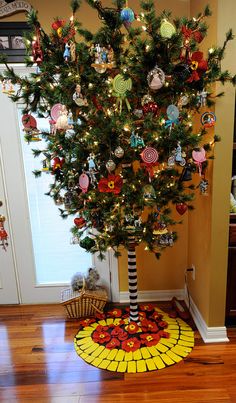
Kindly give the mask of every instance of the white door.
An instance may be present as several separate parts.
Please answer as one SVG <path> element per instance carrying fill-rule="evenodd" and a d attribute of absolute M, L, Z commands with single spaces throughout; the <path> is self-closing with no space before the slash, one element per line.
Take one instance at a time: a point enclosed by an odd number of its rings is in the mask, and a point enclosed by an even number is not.
<path fill-rule="evenodd" d="M 9 216 L 9 211 L 7 203 L 7 199 L 6 188 L 3 178 L 4 167 L 3 164 L 2 147 L 0 141 L 0 200 L 3 204 L 0 208 L 0 214 L 5 216 L 6 220 L 4 226 L 9 236 L 8 241 L 9 245 L 5 250 L 0 247 L 0 303 L 11 304 L 17 304 L 19 300 L 17 285 L 15 269 L 12 242 L 11 232 L 8 218 Z"/>
<path fill-rule="evenodd" d="M 10 243 L 7 251 L 1 251 L 0 262 L 0 303 L 43 303 L 58 302 L 60 298 L 60 292 L 69 283 L 72 273 L 85 270 L 91 265 L 95 266 L 99 272 L 102 282 L 106 287 L 110 298 L 114 301 L 119 301 L 117 260 L 108 252 L 105 261 L 100 262 L 96 257 L 92 257 L 85 252 L 76 255 L 75 251 L 79 249 L 78 245 L 70 245 L 70 236 L 69 229 L 73 224 L 72 218 L 66 226 L 60 217 L 56 207 L 50 197 L 44 196 L 43 205 L 36 196 L 41 197 L 44 183 L 50 181 L 50 175 L 43 174 L 41 179 L 34 178 L 31 172 L 32 157 L 31 148 L 38 148 L 27 144 L 22 139 L 23 134 L 20 128 L 20 112 L 21 106 L 15 104 L 4 94 L 0 94 L 1 127 L 0 134 L 2 153 L 1 159 L 3 168 L 0 177 L 5 185 L 4 205 L 8 208 L 8 219 Z M 21 68 L 24 73 L 24 68 L 17 65 L 17 69 Z M 70 261 L 74 255 L 74 264 Z M 57 217 L 61 222 L 55 221 Z M 55 244 L 58 248 L 54 249 Z"/>

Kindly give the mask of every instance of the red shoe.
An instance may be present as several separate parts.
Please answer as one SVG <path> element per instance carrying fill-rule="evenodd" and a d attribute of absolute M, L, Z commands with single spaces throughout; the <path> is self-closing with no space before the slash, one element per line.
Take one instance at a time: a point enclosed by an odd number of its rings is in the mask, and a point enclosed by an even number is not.
<path fill-rule="evenodd" d="M 174 310 L 181 319 L 186 320 L 190 318 L 190 314 L 186 307 L 181 302 L 176 299 L 176 297 L 173 297 L 172 302 L 172 306 Z"/>

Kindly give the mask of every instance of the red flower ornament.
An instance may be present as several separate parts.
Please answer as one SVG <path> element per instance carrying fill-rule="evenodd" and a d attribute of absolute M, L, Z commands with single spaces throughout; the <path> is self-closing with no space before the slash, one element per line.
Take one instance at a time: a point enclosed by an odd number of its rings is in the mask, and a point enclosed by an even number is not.
<path fill-rule="evenodd" d="M 158 321 L 162 320 L 163 317 L 164 316 L 156 311 L 151 315 L 151 317 L 150 318 L 156 321 Z"/>
<path fill-rule="evenodd" d="M 123 181 L 120 175 L 114 175 L 110 174 L 107 178 L 101 178 L 98 184 L 98 190 L 101 192 L 108 193 L 119 194 L 121 190 L 123 183 Z"/>
<path fill-rule="evenodd" d="M 110 311 L 108 311 L 108 316 L 111 317 L 115 317 L 117 318 L 122 316 L 122 310 L 120 309 L 114 309 Z"/>
<path fill-rule="evenodd" d="M 96 331 L 101 332 L 107 331 L 108 330 L 108 326 L 106 326 L 98 325 L 96 329 Z"/>
<path fill-rule="evenodd" d="M 95 319 L 93 318 L 89 318 L 82 320 L 78 323 L 84 327 L 89 326 L 90 324 L 95 322 Z"/>
<path fill-rule="evenodd" d="M 154 308 L 155 307 L 151 304 L 141 304 L 140 307 L 141 311 L 147 311 L 149 312 L 153 310 Z"/>
<path fill-rule="evenodd" d="M 141 341 L 141 343 L 147 346 L 148 347 L 155 346 L 159 342 L 161 335 L 160 337 L 159 333 L 157 334 L 142 334 L 140 335 Z"/>
<path fill-rule="evenodd" d="M 139 320 L 142 321 L 145 319 L 146 319 L 146 313 L 144 312 L 139 312 Z"/>
<path fill-rule="evenodd" d="M 190 67 L 192 71 L 192 73 L 190 77 L 188 78 L 187 82 L 190 82 L 199 81 L 203 73 L 207 71 L 208 65 L 206 60 L 203 60 L 203 52 L 197 51 L 193 53 L 192 56 L 189 61 Z"/>
<path fill-rule="evenodd" d="M 97 312 L 95 315 L 96 318 L 100 320 L 102 320 L 106 318 L 106 315 L 102 313 Z"/>
<path fill-rule="evenodd" d="M 123 341 L 127 339 L 128 337 L 128 333 L 122 329 L 121 330 L 118 335 L 118 339 L 121 341 Z"/>
<path fill-rule="evenodd" d="M 165 328 L 169 327 L 168 326 L 168 323 L 165 321 L 159 321 L 158 323 L 158 327 L 162 329 Z"/>
<path fill-rule="evenodd" d="M 115 336 L 116 337 L 121 341 L 126 340 L 128 337 L 128 333 L 123 330 L 123 329 L 118 326 L 117 326 L 112 330 L 111 335 L 111 336 Z"/>
<path fill-rule="evenodd" d="M 132 351 L 133 352 L 140 348 L 141 343 L 140 342 L 138 339 L 134 337 L 135 338 L 129 338 L 129 339 L 122 342 L 122 350 L 128 352 Z"/>
<path fill-rule="evenodd" d="M 100 331 L 102 332 L 95 330 L 97 331 L 94 331 L 92 335 L 93 341 L 94 341 L 100 344 L 106 343 L 110 341 L 111 337 L 111 335 L 107 332 Z"/>
<path fill-rule="evenodd" d="M 109 341 L 110 342 L 106 344 L 106 348 L 111 349 L 111 350 L 117 347 L 120 347 L 120 342 L 117 338 L 113 338 Z"/>
<path fill-rule="evenodd" d="M 64 27 L 66 23 L 66 21 L 64 20 L 58 19 L 54 21 L 51 26 L 53 30 L 57 31 L 60 28 Z"/>
<path fill-rule="evenodd" d="M 158 332 L 158 327 L 156 323 L 148 320 L 146 319 L 144 319 L 141 323 L 141 327 L 143 332 Z"/>
<path fill-rule="evenodd" d="M 167 332 L 163 330 L 160 330 L 158 333 L 159 336 L 163 338 L 167 338 L 166 339 L 170 338 L 170 334 Z"/>
<path fill-rule="evenodd" d="M 128 333 L 130 334 L 134 334 L 138 332 L 139 328 L 138 324 L 134 322 L 130 322 L 128 326 L 125 328 Z"/>

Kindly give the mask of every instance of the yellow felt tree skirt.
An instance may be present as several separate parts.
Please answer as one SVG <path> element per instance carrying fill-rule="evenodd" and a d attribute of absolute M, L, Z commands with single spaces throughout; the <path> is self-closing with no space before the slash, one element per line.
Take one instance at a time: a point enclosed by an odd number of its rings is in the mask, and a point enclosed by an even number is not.
<path fill-rule="evenodd" d="M 104 315 L 104 319 L 87 319 L 80 321 L 80 329 L 74 339 L 75 348 L 78 355 L 86 362 L 98 368 L 116 372 L 139 373 L 148 371 L 159 370 L 179 362 L 190 353 L 194 345 L 194 333 L 190 326 L 181 319 L 178 318 L 174 319 L 160 309 L 149 304 L 141 305 L 139 325 L 130 322 L 126 311 L 125 315 L 120 309 L 114 309 Z"/>

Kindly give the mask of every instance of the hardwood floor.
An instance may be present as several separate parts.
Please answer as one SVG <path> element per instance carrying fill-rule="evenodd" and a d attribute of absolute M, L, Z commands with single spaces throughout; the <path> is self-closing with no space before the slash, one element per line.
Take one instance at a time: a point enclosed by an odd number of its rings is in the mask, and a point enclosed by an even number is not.
<path fill-rule="evenodd" d="M 62 306 L 58 305 L 32 305 L 30 306 L 0 306 L 0 402 L 69 403 L 170 403 L 236 403 L 236 329 L 229 329 L 230 343 L 204 344 L 196 330 L 196 345 L 188 357 L 179 363 L 162 370 L 141 374 L 120 374 L 98 369 L 87 364 L 78 357 L 74 349 L 73 338 L 78 329 L 77 321 L 68 321 Z M 167 310 L 168 306 L 164 303 L 158 305 L 163 309 Z"/>

